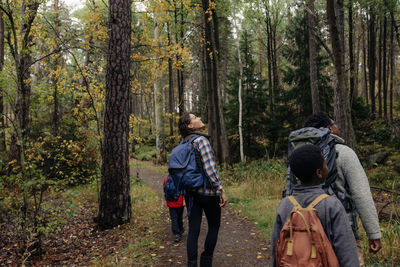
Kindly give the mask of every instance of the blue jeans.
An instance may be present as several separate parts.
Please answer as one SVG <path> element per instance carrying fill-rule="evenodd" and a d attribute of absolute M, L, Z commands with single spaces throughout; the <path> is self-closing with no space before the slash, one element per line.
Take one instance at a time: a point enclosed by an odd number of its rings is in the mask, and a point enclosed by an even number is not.
<path fill-rule="evenodd" d="M 204 252 L 200 255 L 208 257 L 212 257 L 217 242 L 221 216 L 221 207 L 219 206 L 220 200 L 220 196 L 202 196 L 195 193 L 194 198 L 193 205 L 189 219 L 189 229 L 187 241 L 187 249 L 188 261 L 192 261 L 196 262 L 198 255 L 198 239 L 200 232 L 202 217 L 202 213 L 204 209 L 208 225 L 208 230 L 204 246 Z"/>

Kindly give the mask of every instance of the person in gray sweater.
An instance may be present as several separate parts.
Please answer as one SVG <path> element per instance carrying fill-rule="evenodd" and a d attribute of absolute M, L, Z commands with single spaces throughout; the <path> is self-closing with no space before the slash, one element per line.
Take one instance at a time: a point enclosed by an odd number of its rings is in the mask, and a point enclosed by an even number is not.
<path fill-rule="evenodd" d="M 330 118 L 326 113 L 319 112 L 310 116 L 305 124 L 305 127 L 323 128 L 327 128 L 331 131 L 331 135 L 336 141 L 335 148 L 338 154 L 336 161 L 336 163 L 338 174 L 336 181 L 336 185 L 340 194 L 343 195 L 345 194 L 351 198 L 355 206 L 357 212 L 360 218 L 369 240 L 369 251 L 375 253 L 381 249 L 381 234 L 378 217 L 372 196 L 367 176 L 354 150 L 345 145 L 345 141 L 339 137 L 340 133 L 337 123 Z M 359 250 L 359 255 L 361 266 L 363 266 L 362 249 L 360 240 L 357 240 L 357 246 Z M 352 215 L 348 213 L 349 220 L 354 229 L 357 229 L 357 222 L 352 219 Z"/>
<path fill-rule="evenodd" d="M 356 242 L 348 219 L 344 208 L 340 201 L 335 197 L 330 196 L 318 203 L 315 207 L 318 216 L 335 253 L 341 267 L 353 267 L 360 266 L 358 260 Z M 325 193 L 321 185 L 328 176 L 328 167 L 319 147 L 311 144 L 307 144 L 293 151 L 288 160 L 291 169 L 296 176 L 302 183 L 294 187 L 292 195 L 302 207 L 306 207 L 315 199 L 319 196 Z M 279 237 L 280 232 L 291 213 L 293 205 L 286 196 L 279 204 L 276 217 L 273 228 L 271 239 L 273 266 L 277 266 L 275 258 L 275 250 L 276 242 Z"/>

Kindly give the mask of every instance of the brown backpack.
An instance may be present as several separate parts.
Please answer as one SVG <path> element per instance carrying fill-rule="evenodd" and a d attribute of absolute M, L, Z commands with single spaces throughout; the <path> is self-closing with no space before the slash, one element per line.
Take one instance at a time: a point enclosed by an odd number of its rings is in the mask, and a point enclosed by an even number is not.
<path fill-rule="evenodd" d="M 302 208 L 292 195 L 288 197 L 294 206 L 292 210 L 289 218 L 285 223 L 280 233 L 279 239 L 276 242 L 275 256 L 277 266 L 298 266 L 311 267 L 315 266 L 334 267 L 340 267 L 334 251 L 327 237 L 314 208 L 322 200 L 330 195 L 322 194 L 315 199 L 307 208 Z"/>

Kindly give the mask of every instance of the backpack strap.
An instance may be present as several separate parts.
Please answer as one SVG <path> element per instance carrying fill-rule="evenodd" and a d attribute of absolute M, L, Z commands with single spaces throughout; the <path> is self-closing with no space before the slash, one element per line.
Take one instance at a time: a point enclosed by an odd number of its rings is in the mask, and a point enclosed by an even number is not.
<path fill-rule="evenodd" d="M 294 209 L 299 209 L 303 208 L 301 206 L 297 201 L 291 194 L 289 197 L 288 195 L 288 198 L 293 205 L 294 207 Z"/>
<path fill-rule="evenodd" d="M 319 202 L 328 197 L 330 196 L 327 194 L 322 194 L 316 198 L 308 205 L 307 209 L 314 209 L 314 208 Z"/>
<path fill-rule="evenodd" d="M 302 207 L 292 195 L 287 197 L 293 205 L 294 206 L 290 216 L 289 223 L 289 238 L 287 250 L 287 255 L 289 256 L 293 255 L 293 241 L 294 243 L 293 236 L 293 232 L 292 217 L 294 213 L 298 214 L 302 220 L 305 226 L 310 239 L 312 245 L 311 258 L 316 258 L 316 251 L 315 242 L 311 232 L 311 229 L 304 216 L 301 211 L 302 210 L 307 210 L 310 206 L 305 209 L 302 208 Z M 329 195 L 324 194 L 327 196 Z M 323 195 L 318 197 L 319 198 Z M 323 199 L 322 197 L 321 200 Z"/>

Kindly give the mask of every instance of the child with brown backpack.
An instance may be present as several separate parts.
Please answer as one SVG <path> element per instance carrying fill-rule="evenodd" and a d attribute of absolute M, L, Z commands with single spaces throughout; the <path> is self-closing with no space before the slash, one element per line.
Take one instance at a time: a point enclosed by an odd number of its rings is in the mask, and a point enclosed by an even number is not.
<path fill-rule="evenodd" d="M 360 266 L 358 259 L 355 239 L 345 211 L 341 203 L 336 197 L 327 195 L 321 185 L 328 176 L 328 168 L 319 146 L 307 144 L 293 151 L 288 160 L 291 170 L 301 183 L 293 188 L 293 194 L 283 199 L 279 204 L 271 238 L 271 243 L 273 262 L 273 266 L 347 266 L 351 267 Z"/>

